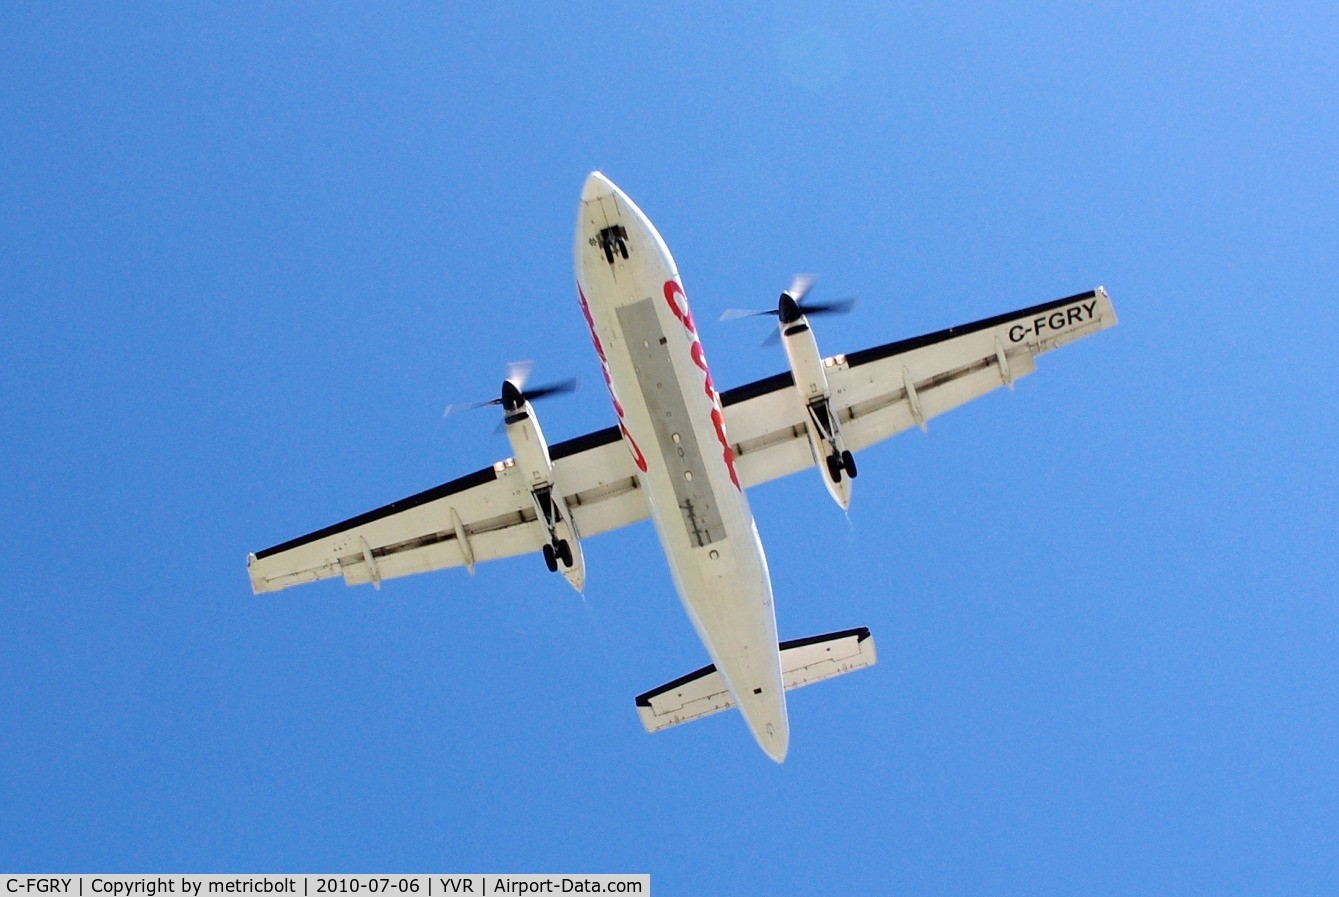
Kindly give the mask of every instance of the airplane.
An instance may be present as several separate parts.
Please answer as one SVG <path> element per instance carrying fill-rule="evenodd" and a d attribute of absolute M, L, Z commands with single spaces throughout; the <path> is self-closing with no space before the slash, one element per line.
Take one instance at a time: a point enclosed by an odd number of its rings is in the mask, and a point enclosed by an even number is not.
<path fill-rule="evenodd" d="M 790 745 L 785 691 L 873 665 L 877 656 L 869 628 L 853 628 L 779 643 L 770 574 L 745 489 L 812 466 L 837 505 L 847 509 L 857 469 L 854 453 L 1002 386 L 1034 372 L 1036 356 L 1117 323 L 1110 299 L 1103 287 L 937 332 L 824 358 L 808 319 L 836 307 L 804 302 L 810 279 L 798 278 L 780 296 L 774 313 L 790 369 L 718 394 L 676 265 L 661 235 L 634 202 L 599 171 L 590 173 L 581 192 L 574 246 L 576 292 L 618 422 L 610 427 L 549 445 L 531 403 L 562 386 L 526 390 L 524 371 L 510 371 L 493 403 L 501 408 L 513 456 L 422 492 L 248 556 L 250 583 L 257 594 L 339 575 L 349 586 L 457 566 L 539 552 L 548 568 L 581 592 L 586 579 L 583 540 L 650 517 L 686 613 L 711 661 L 710 665 L 636 697 L 636 708 L 644 728 L 651 733 L 737 706 L 753 738 L 770 759 L 782 763 Z"/>

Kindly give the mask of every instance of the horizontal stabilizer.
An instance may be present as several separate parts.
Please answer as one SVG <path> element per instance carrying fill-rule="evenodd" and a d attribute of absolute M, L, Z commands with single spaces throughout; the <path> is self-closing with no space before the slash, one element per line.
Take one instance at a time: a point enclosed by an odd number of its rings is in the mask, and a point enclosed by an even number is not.
<path fill-rule="evenodd" d="M 864 627 L 780 643 L 779 647 L 784 687 L 789 690 L 873 665 L 876 661 L 875 647 L 869 629 Z M 636 700 L 639 715 L 646 730 L 652 732 L 697 719 L 733 707 L 735 702 L 714 665 L 708 666 L 641 695 Z"/>

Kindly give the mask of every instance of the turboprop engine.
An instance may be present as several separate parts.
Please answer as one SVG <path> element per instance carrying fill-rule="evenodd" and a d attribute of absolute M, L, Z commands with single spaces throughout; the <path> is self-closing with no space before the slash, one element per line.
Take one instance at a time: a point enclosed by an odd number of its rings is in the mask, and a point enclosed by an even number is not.
<path fill-rule="evenodd" d="M 584 561 L 579 535 L 556 477 L 548 447 L 531 402 L 552 395 L 572 391 L 577 387 L 574 379 L 526 390 L 525 385 L 531 367 L 525 364 L 511 366 L 503 382 L 499 398 L 467 406 L 472 409 L 499 404 L 503 409 L 505 431 L 513 451 L 513 464 L 532 500 L 536 513 L 535 526 L 540 548 L 549 572 L 559 572 L 579 592 L 583 589 L 585 576 Z M 463 409 L 448 405 L 447 414 Z"/>
<path fill-rule="evenodd" d="M 836 300 L 831 302 L 804 304 L 803 298 L 816 280 L 812 276 L 799 275 L 794 278 L 789 288 L 780 294 L 776 310 L 753 312 L 727 311 L 722 320 L 748 316 L 776 315 L 778 324 L 777 333 L 783 343 L 798 396 L 806 412 L 806 428 L 812 453 L 826 489 L 840 507 L 847 510 L 850 501 L 852 480 L 858 474 L 854 456 L 845 446 L 838 417 L 832 410 L 824 363 L 808 320 L 810 316 L 846 312 L 855 306 L 855 299 Z"/>

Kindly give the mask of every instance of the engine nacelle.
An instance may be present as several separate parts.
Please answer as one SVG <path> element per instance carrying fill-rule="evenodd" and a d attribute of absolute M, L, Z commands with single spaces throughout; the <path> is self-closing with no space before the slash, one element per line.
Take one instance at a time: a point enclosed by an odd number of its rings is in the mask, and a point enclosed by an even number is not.
<path fill-rule="evenodd" d="M 808 320 L 789 293 L 783 293 L 779 302 L 778 323 L 797 393 L 806 411 L 806 428 L 812 453 L 825 487 L 836 503 L 844 509 L 849 507 L 852 479 L 857 475 L 853 455 L 846 449 L 837 415 L 831 410 L 829 389 L 824 365 Z"/>
<path fill-rule="evenodd" d="M 528 485 L 533 489 L 551 485 L 553 480 L 553 467 L 547 444 L 534 412 L 533 407 L 518 387 L 510 380 L 505 380 L 502 389 L 502 404 L 507 437 L 512 447 L 517 467 L 524 473 Z"/>
<path fill-rule="evenodd" d="M 547 444 L 531 404 L 515 384 L 506 379 L 502 391 L 502 403 L 507 436 L 512 447 L 516 466 L 524 477 L 534 503 L 541 550 L 550 572 L 561 572 L 566 580 L 579 592 L 583 590 L 585 577 L 584 558 L 578 532 L 562 493 L 555 482 L 554 470 Z"/>

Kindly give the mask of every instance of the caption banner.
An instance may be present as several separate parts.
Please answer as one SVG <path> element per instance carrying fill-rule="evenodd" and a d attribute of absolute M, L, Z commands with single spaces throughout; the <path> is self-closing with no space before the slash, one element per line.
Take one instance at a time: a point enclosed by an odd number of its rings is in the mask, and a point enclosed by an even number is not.
<path fill-rule="evenodd" d="M 646 895 L 650 894 L 650 876 L 646 874 L 540 874 L 292 875 L 226 875 L 170 874 L 142 875 L 110 874 L 48 875 L 0 875 L 0 897 L 166 897 L 229 897 L 233 895 L 291 895 L 295 897 L 322 897 L 326 895 L 370 897 L 439 897 L 501 895 L 619 894 Z"/>

